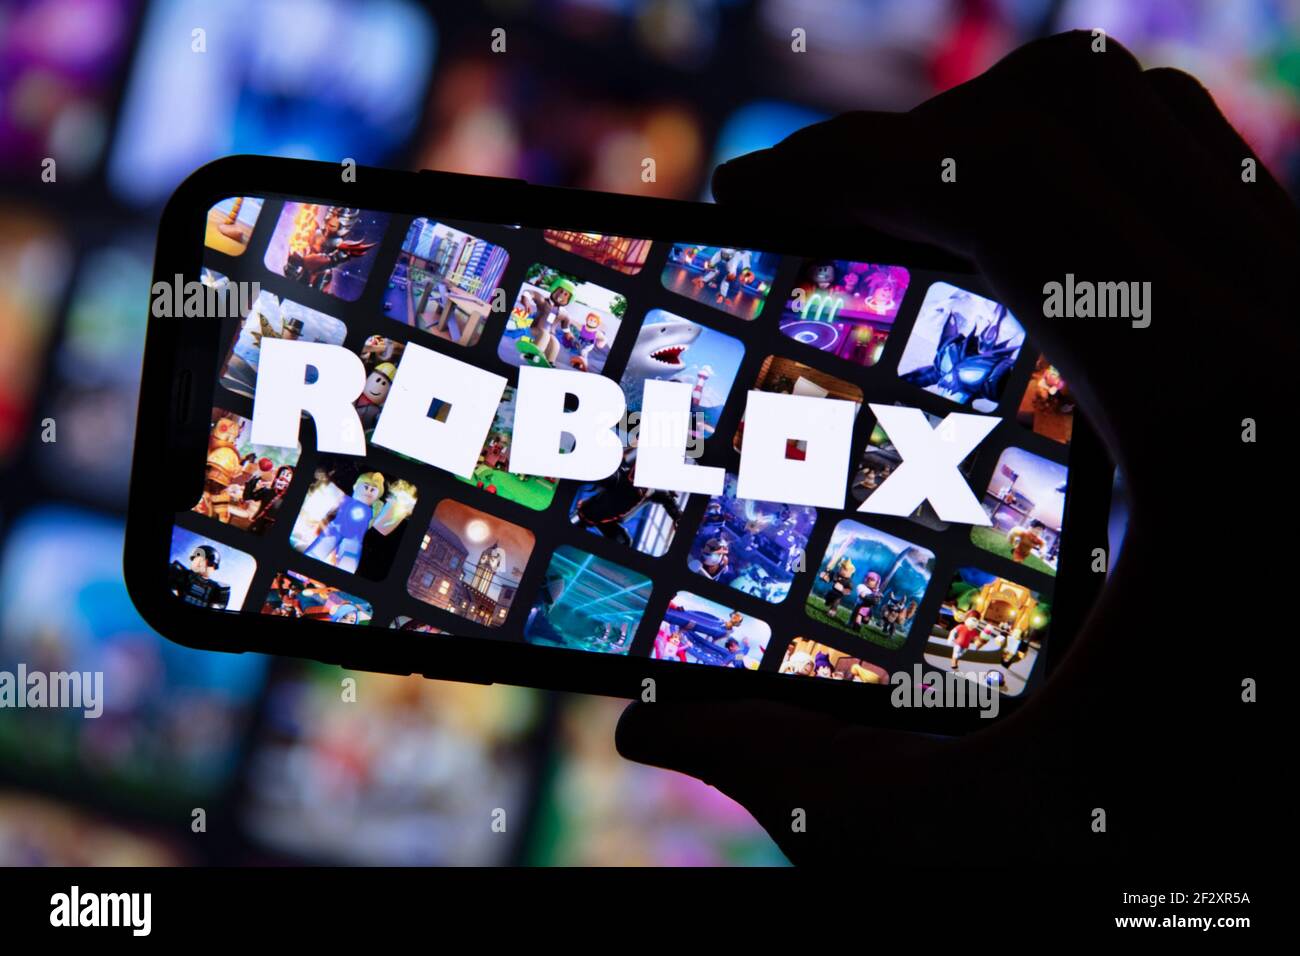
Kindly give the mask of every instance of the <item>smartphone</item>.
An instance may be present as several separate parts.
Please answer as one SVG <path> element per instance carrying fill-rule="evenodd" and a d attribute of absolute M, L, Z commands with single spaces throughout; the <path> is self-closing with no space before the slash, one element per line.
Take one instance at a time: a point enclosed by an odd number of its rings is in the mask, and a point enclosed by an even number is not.
<path fill-rule="evenodd" d="M 534 186 L 520 181 L 237 156 L 201 168 L 176 190 L 162 215 L 153 277 L 125 547 L 126 585 L 142 616 L 169 640 L 210 651 L 275 653 L 354 669 L 642 698 L 773 698 L 882 725 L 958 734 L 1013 711 L 1039 689 L 1094 602 L 1105 577 L 1093 568 L 1093 548 L 1104 547 L 1113 468 L 1061 375 L 965 261 L 928 247 L 754 202 L 744 209 Z M 959 691 L 982 706 L 954 705 Z"/>

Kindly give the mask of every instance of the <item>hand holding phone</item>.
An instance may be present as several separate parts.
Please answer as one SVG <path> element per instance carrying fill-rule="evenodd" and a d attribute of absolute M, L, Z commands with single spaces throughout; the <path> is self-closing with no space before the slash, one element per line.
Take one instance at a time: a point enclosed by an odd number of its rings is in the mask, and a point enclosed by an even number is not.
<path fill-rule="evenodd" d="M 1206 547 L 1234 518 L 1208 501 L 1215 493 L 1194 461 L 1207 446 L 1218 450 L 1216 471 L 1254 502 L 1283 463 L 1251 437 L 1256 419 L 1287 407 L 1278 377 L 1257 372 L 1266 356 L 1294 354 L 1296 334 L 1279 278 L 1300 263 L 1300 230 L 1294 205 L 1195 80 L 1177 71 L 1142 69 L 1112 38 L 1105 54 L 1093 53 L 1090 35 L 1076 32 L 1028 45 L 977 79 L 904 114 L 853 114 L 801 131 L 777 147 L 725 164 L 714 177 L 719 203 L 744 203 L 759 185 L 780 205 L 802 207 L 826 179 L 864 185 L 837 208 L 852 222 L 867 223 L 969 255 L 1049 354 L 1125 469 L 1133 512 L 1122 560 L 1078 639 L 1045 688 L 1012 719 L 957 741 L 851 726 L 839 719 L 768 701 L 632 704 L 619 726 L 618 745 L 625 757 L 699 776 L 745 805 L 794 861 L 889 859 L 1007 864 L 1143 858 L 1205 861 L 1232 857 L 1263 839 L 1260 785 L 1244 782 L 1232 766 L 1252 774 L 1265 764 L 1263 716 L 1244 698 L 1243 683 L 1259 676 L 1261 643 L 1246 634 L 1287 584 L 1266 579 L 1289 564 L 1260 556 L 1240 578 Z M 1044 288 L 1070 274 L 1094 280 L 1148 280 L 1154 290 L 1154 315 L 1146 325 L 1125 318 L 1054 320 L 1044 317 Z M 721 746 L 698 727 L 745 727 Z M 957 183 L 941 182 L 938 171 L 945 156 L 957 156 Z M 1246 158 L 1257 164 L 1259 181 L 1240 176 Z M 1262 601 L 1218 600 L 1228 592 Z"/>

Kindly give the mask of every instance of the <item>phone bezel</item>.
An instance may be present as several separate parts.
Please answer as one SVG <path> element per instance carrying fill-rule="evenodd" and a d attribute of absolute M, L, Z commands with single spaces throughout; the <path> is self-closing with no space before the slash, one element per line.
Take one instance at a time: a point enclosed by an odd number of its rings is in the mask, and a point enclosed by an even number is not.
<path fill-rule="evenodd" d="M 963 733 L 990 725 L 970 708 L 901 708 L 890 705 L 891 686 L 866 687 L 760 671 L 738 674 L 729 669 L 534 645 L 471 635 L 422 635 L 380 627 L 385 640 L 358 641 L 355 626 L 310 622 L 310 641 L 301 641 L 302 624 L 246 611 L 223 616 L 181 603 L 169 591 L 157 557 L 165 555 L 176 510 L 170 497 L 160 508 L 157 489 L 193 484 L 195 465 L 206 449 L 209 421 L 206 412 L 179 423 L 175 409 L 210 406 L 213 392 L 195 372 L 209 366 L 220 323 L 151 317 L 146 338 L 124 554 L 127 590 L 145 620 L 167 638 L 194 649 L 299 656 L 353 669 L 483 683 L 498 683 L 639 699 L 647 678 L 654 679 L 656 699 L 764 698 L 834 713 L 859 722 L 938 733 Z M 358 166 L 353 181 L 344 181 L 338 164 L 243 156 L 220 159 L 194 172 L 174 193 L 161 214 L 153 281 L 197 278 L 203 260 L 203 220 L 212 204 L 234 195 L 311 197 L 394 214 L 639 236 L 658 242 L 691 240 L 765 249 L 787 255 L 905 263 L 910 267 L 970 276 L 972 291 L 988 291 L 969 262 L 925 245 L 894 239 L 864 227 L 826 227 L 809 236 L 804 222 L 782 212 L 537 186 L 514 180 L 425 171 L 415 173 Z M 1053 586 L 1053 629 L 1038 666 L 1046 671 L 1065 653 L 1100 592 L 1105 575 L 1090 572 L 1087 561 L 1094 547 L 1104 546 L 1112 467 L 1101 441 L 1082 415 L 1076 415 L 1070 453 L 1070 483 L 1059 571 Z M 1033 695 L 1001 696 L 999 718 L 1015 712 Z M 1002 417 L 1014 415 L 1003 397 Z M 179 393 L 187 375 L 191 392 Z M 926 640 L 924 629 L 910 639 Z"/>

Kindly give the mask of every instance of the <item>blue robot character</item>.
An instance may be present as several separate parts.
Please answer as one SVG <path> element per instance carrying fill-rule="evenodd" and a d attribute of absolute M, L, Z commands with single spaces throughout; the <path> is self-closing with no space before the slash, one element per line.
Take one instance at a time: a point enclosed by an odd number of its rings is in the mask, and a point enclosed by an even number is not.
<path fill-rule="evenodd" d="M 980 331 L 977 322 L 970 322 L 958 311 L 952 310 L 945 321 L 932 365 L 913 370 L 901 376 L 906 382 L 928 389 L 961 404 L 967 404 L 979 399 L 996 403 L 999 399 L 1005 377 L 1012 369 L 1020 348 L 1018 329 L 1013 329 L 1004 337 L 1002 333 L 1003 320 L 1009 315 L 1006 307 L 999 304 L 994 309 L 994 318 Z"/>
<path fill-rule="evenodd" d="M 330 514 L 324 527 L 304 552 L 309 556 L 336 566 L 350 573 L 355 573 L 361 556 L 364 537 L 371 527 L 383 534 L 388 534 L 408 515 L 413 502 L 411 496 L 398 487 L 402 482 L 395 483 L 392 494 L 381 510 L 376 506 L 384 492 L 385 483 L 383 475 L 378 472 L 365 472 L 355 480 L 352 495 L 344 498 Z"/>

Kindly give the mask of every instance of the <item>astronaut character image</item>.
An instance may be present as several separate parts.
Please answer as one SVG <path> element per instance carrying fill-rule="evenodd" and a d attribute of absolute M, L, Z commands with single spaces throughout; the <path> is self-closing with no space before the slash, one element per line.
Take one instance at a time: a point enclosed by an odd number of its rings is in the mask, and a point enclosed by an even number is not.
<path fill-rule="evenodd" d="M 384 475 L 374 471 L 361 474 L 354 483 L 352 495 L 344 497 L 326 517 L 323 527 L 304 552 L 309 556 L 324 561 L 350 573 L 355 573 L 362 554 L 363 539 L 371 528 L 384 535 L 390 534 L 410 513 L 414 506 L 414 495 L 405 482 L 394 482 L 388 498 L 383 500 L 385 485 Z"/>
<path fill-rule="evenodd" d="M 215 609 L 226 609 L 230 598 L 230 587 L 211 579 L 211 573 L 220 567 L 220 555 L 216 548 L 210 545 L 202 544 L 195 547 L 190 555 L 188 568 L 179 561 L 171 562 L 169 574 L 169 589 L 185 603 Z"/>

